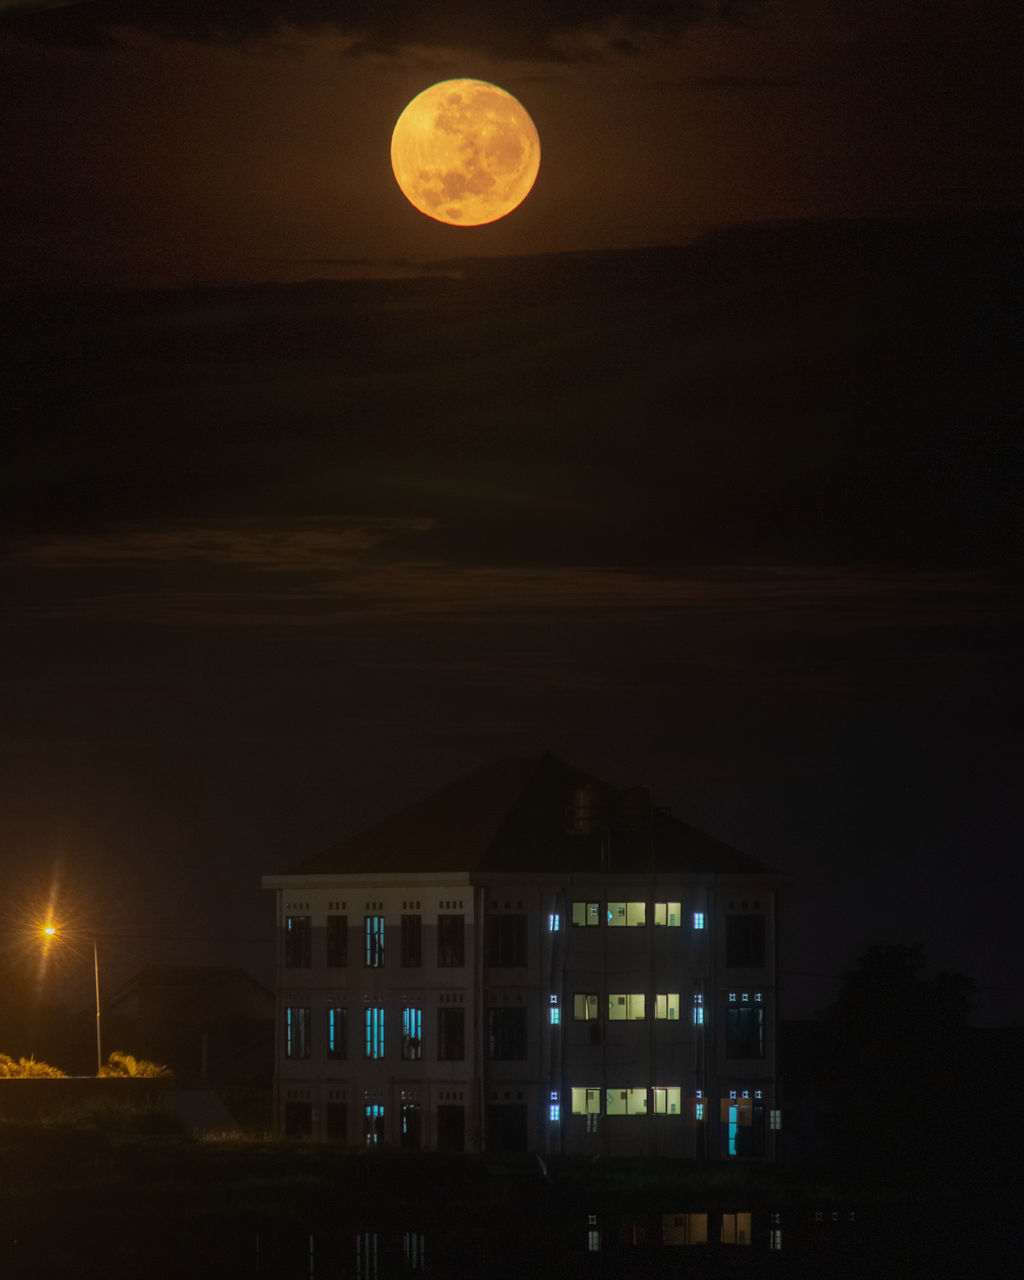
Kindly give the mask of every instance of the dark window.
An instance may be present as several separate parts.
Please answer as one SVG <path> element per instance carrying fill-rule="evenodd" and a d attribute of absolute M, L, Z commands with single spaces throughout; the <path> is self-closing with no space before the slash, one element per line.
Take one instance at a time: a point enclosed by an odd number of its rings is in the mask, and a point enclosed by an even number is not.
<path fill-rule="evenodd" d="M 437 1109 L 437 1121 L 438 1125 L 437 1146 L 439 1151 L 452 1152 L 460 1152 L 464 1150 L 465 1142 L 465 1108 L 460 1105 L 441 1104 Z"/>
<path fill-rule="evenodd" d="M 364 917 L 364 967 L 382 967 L 384 963 L 385 923 L 383 916 L 373 915 Z"/>
<path fill-rule="evenodd" d="M 756 914 L 726 915 L 726 966 L 733 968 L 763 968 L 765 963 L 765 916 Z"/>
<path fill-rule="evenodd" d="M 465 1056 L 465 1038 L 464 1033 L 465 1017 L 463 1009 L 441 1007 L 438 1012 L 438 1059 L 442 1061 L 462 1061 Z"/>
<path fill-rule="evenodd" d="M 761 1005 L 745 1006 L 734 1006 L 730 1005 L 727 1010 L 726 1047 L 727 1058 L 764 1058 L 764 1009 Z"/>
<path fill-rule="evenodd" d="M 438 916 L 437 934 L 438 944 L 438 967 L 462 967 L 465 963 L 465 946 L 464 915 L 445 914 Z"/>
<path fill-rule="evenodd" d="M 488 922 L 487 962 L 490 967 L 525 967 L 527 963 L 527 918 L 525 914 L 490 915 Z"/>
<path fill-rule="evenodd" d="M 346 967 L 348 962 L 347 950 L 348 932 L 348 923 L 346 915 L 329 914 L 326 919 L 326 940 L 327 966 L 334 968 Z"/>
<path fill-rule="evenodd" d="M 308 1059 L 311 1055 L 311 1008 L 302 1006 L 288 1006 L 285 1011 L 285 1056 L 290 1059 Z"/>
<path fill-rule="evenodd" d="M 403 914 L 401 918 L 401 955 L 400 962 L 402 967 L 420 967 L 422 963 L 422 920 L 421 915 Z"/>
<path fill-rule="evenodd" d="M 527 1056 L 527 1010 L 523 1007 L 500 1007 L 488 1009 L 488 1052 L 491 1059 L 500 1061 L 525 1060 Z"/>
<path fill-rule="evenodd" d="M 410 1150 L 419 1150 L 421 1145 L 422 1119 L 422 1111 L 421 1104 L 416 1101 L 403 1100 L 401 1104 L 400 1121 L 400 1147 Z"/>
<path fill-rule="evenodd" d="M 326 1136 L 329 1141 L 345 1142 L 347 1138 L 347 1102 L 327 1102 L 325 1110 L 326 1130 Z"/>
<path fill-rule="evenodd" d="M 284 965 L 289 968 L 308 968 L 311 964 L 311 917 L 307 915 L 286 916 L 284 946 Z"/>
<path fill-rule="evenodd" d="M 339 1006 L 330 1006 L 327 1011 L 327 1058 L 334 1060 L 343 1060 L 347 1058 L 348 1033 L 347 1008 Z"/>
<path fill-rule="evenodd" d="M 312 1105 L 308 1102 L 300 1102 L 290 1101 L 285 1103 L 284 1126 L 285 1136 L 291 1138 L 309 1138 L 312 1133 Z"/>

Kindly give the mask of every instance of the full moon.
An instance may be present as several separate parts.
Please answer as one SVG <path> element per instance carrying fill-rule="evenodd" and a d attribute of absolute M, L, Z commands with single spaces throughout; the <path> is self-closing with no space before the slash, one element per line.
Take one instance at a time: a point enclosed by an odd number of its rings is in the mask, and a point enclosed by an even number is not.
<path fill-rule="evenodd" d="M 471 79 L 456 79 L 439 82 L 421 92 L 406 106 L 395 125 L 391 145 L 391 163 L 398 186 L 416 209 L 439 222 L 460 226 L 482 225 L 504 217 L 527 197 L 536 179 L 540 161 L 540 141 L 532 119 L 515 97 L 492 83 Z"/>

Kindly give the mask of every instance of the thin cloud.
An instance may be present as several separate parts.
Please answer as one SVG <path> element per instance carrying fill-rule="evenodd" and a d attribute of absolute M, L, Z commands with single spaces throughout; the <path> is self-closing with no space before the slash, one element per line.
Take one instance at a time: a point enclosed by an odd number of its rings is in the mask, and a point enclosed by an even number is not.
<path fill-rule="evenodd" d="M 357 517 L 348 522 L 308 521 L 289 527 L 256 521 L 236 523 L 209 521 L 194 525 L 178 524 L 155 530 L 136 529 L 102 534 L 81 534 L 23 539 L 11 545 L 7 556 L 8 564 L 56 568 L 112 568 L 133 565 L 168 568 L 197 564 L 269 572 L 322 570 L 355 560 L 397 535 L 428 533 L 434 526 L 432 519 L 406 518 Z"/>

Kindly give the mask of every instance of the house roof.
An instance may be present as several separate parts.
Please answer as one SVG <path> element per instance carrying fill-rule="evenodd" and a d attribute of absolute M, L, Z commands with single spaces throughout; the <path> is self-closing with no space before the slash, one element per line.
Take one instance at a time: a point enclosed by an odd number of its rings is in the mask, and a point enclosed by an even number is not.
<path fill-rule="evenodd" d="M 654 808 L 645 789 L 619 789 L 549 754 L 498 760 L 448 785 L 381 822 L 290 868 L 284 875 L 379 873 L 478 872 L 544 873 L 563 872 L 764 874 L 770 870 L 759 862 Z M 588 832 L 570 829 L 574 793 L 589 787 L 594 819 Z"/>

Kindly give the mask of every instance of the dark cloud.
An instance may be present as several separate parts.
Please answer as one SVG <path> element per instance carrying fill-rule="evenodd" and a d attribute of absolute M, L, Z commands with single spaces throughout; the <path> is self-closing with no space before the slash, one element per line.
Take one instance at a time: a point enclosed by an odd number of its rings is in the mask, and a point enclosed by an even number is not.
<path fill-rule="evenodd" d="M 61 6 L 20 5 L 7 14 L 10 29 L 47 42 L 85 45 L 103 43 L 119 30 L 142 30 L 162 36 L 209 42 L 240 42 L 279 34 L 291 28 L 308 29 L 333 27 L 360 35 L 354 52 L 394 50 L 403 46 L 439 44 L 481 48 L 505 57 L 551 55 L 572 59 L 589 59 L 607 52 L 630 53 L 648 49 L 651 37 L 668 37 L 686 25 L 708 20 L 744 23 L 761 16 L 771 0 L 523 0 L 514 6 L 481 3 L 477 0 L 400 0 L 392 4 L 374 0 L 272 0 L 89 0 Z"/>

